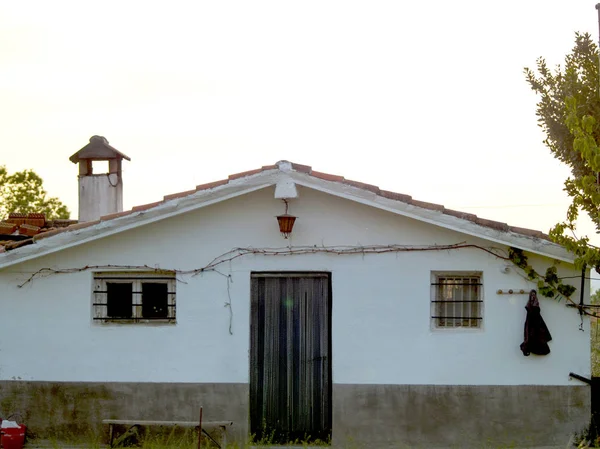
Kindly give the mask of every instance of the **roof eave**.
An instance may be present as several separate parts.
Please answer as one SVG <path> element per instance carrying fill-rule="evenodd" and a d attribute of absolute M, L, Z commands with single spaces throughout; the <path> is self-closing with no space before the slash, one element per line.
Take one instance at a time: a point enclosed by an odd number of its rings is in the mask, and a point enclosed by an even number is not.
<path fill-rule="evenodd" d="M 575 256 L 559 245 L 544 239 L 508 231 L 503 231 L 480 225 L 465 219 L 443 213 L 442 211 L 427 209 L 397 200 L 386 198 L 371 191 L 338 182 L 319 179 L 303 173 L 294 172 L 290 174 L 298 184 L 310 188 L 316 189 L 338 197 L 347 199 L 410 218 L 425 222 L 444 228 L 507 246 L 513 246 L 536 254 L 570 263 L 574 262 Z"/>
<path fill-rule="evenodd" d="M 66 232 L 48 237 L 15 252 L 0 254 L 0 269 L 53 253 L 141 226 L 179 215 L 274 185 L 281 180 L 291 180 L 299 185 L 393 213 L 506 246 L 513 246 L 543 256 L 570 263 L 574 263 L 574 256 L 559 245 L 546 240 L 509 231 L 498 230 L 472 222 L 467 219 L 444 213 L 440 210 L 430 209 L 396 199 L 387 198 L 371 190 L 313 176 L 307 173 L 293 170 L 284 172 L 276 169 L 260 171 L 244 177 L 235 177 L 222 184 L 216 183 L 217 187 L 198 191 L 180 198 L 176 197 L 156 206 L 104 221 L 100 221 L 85 228 Z"/>
<path fill-rule="evenodd" d="M 121 217 L 103 221 L 98 221 L 85 228 L 64 232 L 39 240 L 33 245 L 29 245 L 14 252 L 0 253 L 0 270 L 18 264 L 90 242 L 132 229 L 200 209 L 204 207 L 269 187 L 275 183 L 264 179 L 257 179 L 247 183 L 234 181 L 213 189 L 200 191 L 186 197 L 166 202 L 152 209 L 138 211 Z"/>

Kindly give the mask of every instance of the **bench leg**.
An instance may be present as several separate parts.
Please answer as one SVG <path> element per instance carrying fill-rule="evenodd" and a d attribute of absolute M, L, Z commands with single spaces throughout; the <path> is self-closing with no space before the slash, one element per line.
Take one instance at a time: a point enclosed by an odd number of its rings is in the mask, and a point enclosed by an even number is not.
<path fill-rule="evenodd" d="M 109 424 L 109 447 L 113 448 L 112 447 L 113 445 L 114 433 L 114 426 L 113 424 Z"/>

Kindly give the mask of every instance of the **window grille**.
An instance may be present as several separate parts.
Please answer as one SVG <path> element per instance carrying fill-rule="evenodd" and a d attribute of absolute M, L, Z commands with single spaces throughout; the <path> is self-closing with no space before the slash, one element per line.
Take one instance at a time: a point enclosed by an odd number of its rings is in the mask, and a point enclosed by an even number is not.
<path fill-rule="evenodd" d="M 432 273 L 432 284 L 431 317 L 434 328 L 480 328 L 482 323 L 482 278 L 481 273 Z"/>
<path fill-rule="evenodd" d="M 94 277 L 93 306 L 93 321 L 103 323 L 144 323 L 155 322 L 176 323 L 176 296 L 175 292 L 176 282 L 175 277 L 168 273 L 159 274 L 149 273 L 96 273 Z"/>

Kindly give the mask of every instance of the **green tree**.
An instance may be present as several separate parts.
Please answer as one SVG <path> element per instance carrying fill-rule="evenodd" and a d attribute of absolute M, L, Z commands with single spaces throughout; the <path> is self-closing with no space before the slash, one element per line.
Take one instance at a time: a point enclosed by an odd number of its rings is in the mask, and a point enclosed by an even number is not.
<path fill-rule="evenodd" d="M 565 182 L 565 190 L 571 199 L 571 204 L 567 211 L 566 220 L 555 225 L 550 232 L 551 239 L 565 247 L 576 255 L 576 266 L 581 269 L 584 265 L 600 268 L 600 248 L 591 245 L 587 236 L 577 236 L 576 223 L 581 212 L 587 215 L 600 233 L 600 105 L 598 48 L 589 34 L 575 33 L 575 46 L 565 59 L 564 65 L 551 70 L 543 58 L 538 58 L 535 71 L 528 68 L 524 70 L 527 82 L 538 96 L 537 111 L 538 123 L 547 136 L 544 142 L 554 156 L 571 169 L 571 175 Z"/>
<path fill-rule="evenodd" d="M 69 218 L 70 213 L 65 205 L 57 198 L 49 197 L 46 191 L 43 187 L 43 179 L 32 170 L 25 170 L 12 174 L 8 174 L 5 166 L 0 166 L 0 219 L 5 218 L 10 212 L 27 213 L 44 213 L 47 219 Z"/>

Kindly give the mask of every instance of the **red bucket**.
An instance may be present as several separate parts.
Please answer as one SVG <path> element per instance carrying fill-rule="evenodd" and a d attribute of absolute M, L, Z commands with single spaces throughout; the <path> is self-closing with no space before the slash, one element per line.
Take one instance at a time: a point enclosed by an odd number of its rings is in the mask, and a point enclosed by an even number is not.
<path fill-rule="evenodd" d="M 0 446 L 4 449 L 20 449 L 23 447 L 25 438 L 26 428 L 25 424 L 20 424 L 18 428 L 5 428 L 1 429 L 0 434 Z"/>

